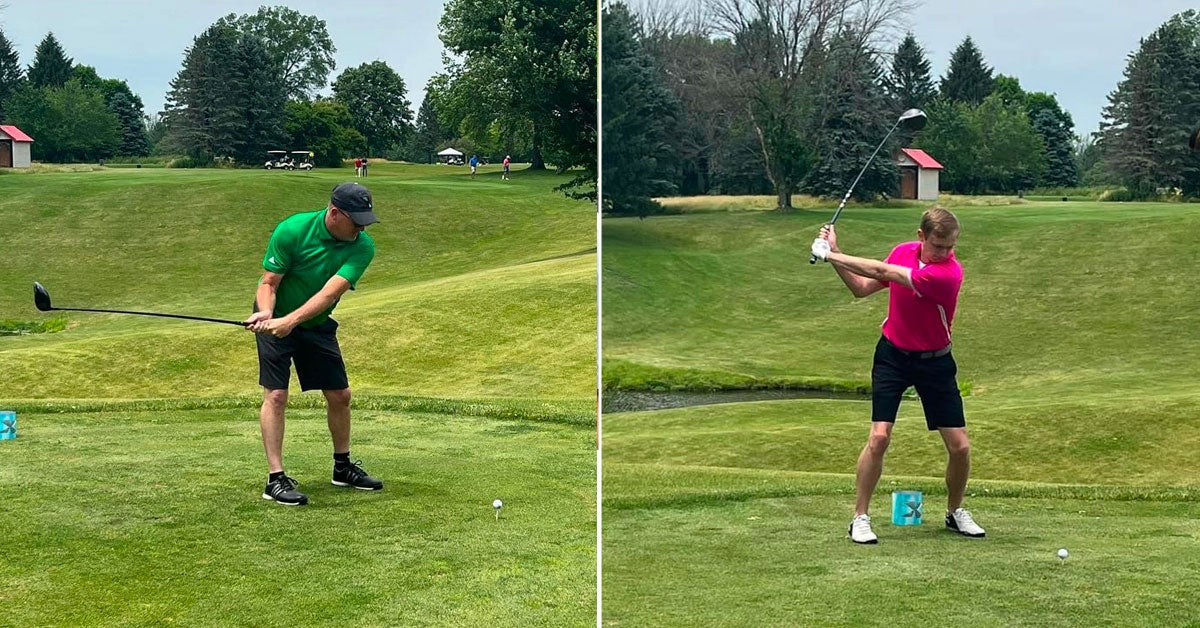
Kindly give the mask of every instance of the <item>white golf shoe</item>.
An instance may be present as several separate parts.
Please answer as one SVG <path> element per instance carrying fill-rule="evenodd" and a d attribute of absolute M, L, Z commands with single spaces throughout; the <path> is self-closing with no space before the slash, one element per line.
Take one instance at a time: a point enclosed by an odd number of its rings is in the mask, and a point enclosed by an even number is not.
<path fill-rule="evenodd" d="M 867 514 L 856 515 L 852 521 L 849 528 L 849 535 L 853 542 L 860 544 L 877 544 L 878 540 L 876 534 L 872 531 L 870 518 Z"/>
<path fill-rule="evenodd" d="M 952 513 L 946 514 L 946 527 L 951 530 L 972 538 L 985 538 L 985 530 L 978 525 L 973 519 L 969 511 L 962 508 L 958 508 Z"/>

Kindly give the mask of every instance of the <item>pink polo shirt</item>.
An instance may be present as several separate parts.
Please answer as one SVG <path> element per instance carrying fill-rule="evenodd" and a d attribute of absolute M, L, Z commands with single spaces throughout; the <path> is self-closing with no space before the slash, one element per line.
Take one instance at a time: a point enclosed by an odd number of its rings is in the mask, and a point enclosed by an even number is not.
<path fill-rule="evenodd" d="M 952 323 L 963 278 L 962 268 L 952 252 L 945 261 L 933 264 L 924 264 L 919 261 L 920 241 L 898 244 L 887 257 L 886 263 L 910 268 L 913 289 L 897 282 L 884 282 L 889 288 L 889 302 L 888 315 L 882 325 L 882 334 L 899 348 L 911 351 L 933 351 L 941 349 L 950 344 Z"/>

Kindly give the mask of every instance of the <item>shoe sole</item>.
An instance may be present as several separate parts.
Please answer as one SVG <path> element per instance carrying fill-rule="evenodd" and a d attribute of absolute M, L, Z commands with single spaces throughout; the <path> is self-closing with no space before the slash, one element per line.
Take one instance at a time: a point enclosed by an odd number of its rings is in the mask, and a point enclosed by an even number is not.
<path fill-rule="evenodd" d="M 963 531 L 951 528 L 946 529 L 950 531 L 959 534 L 968 538 L 986 538 L 986 533 L 982 534 L 975 535 L 964 532 Z"/>
<path fill-rule="evenodd" d="M 366 490 L 371 491 L 378 490 L 382 490 L 383 486 L 375 487 L 367 487 L 355 486 L 349 483 L 335 481 L 331 481 L 332 485 L 340 487 L 351 487 L 360 490 Z"/>
<path fill-rule="evenodd" d="M 270 500 L 282 505 L 288 506 L 292 506 L 307 505 L 307 498 L 301 501 L 295 502 L 287 502 L 278 500 L 268 494 L 264 493 L 260 496 L 265 500 Z"/>

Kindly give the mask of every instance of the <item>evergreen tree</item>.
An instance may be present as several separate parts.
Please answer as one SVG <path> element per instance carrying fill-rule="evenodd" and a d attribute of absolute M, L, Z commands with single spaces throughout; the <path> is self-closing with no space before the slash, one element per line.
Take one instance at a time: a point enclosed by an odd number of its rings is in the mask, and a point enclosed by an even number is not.
<path fill-rule="evenodd" d="M 24 73 L 19 62 L 19 57 L 11 43 L 0 29 L 0 122 L 6 119 L 4 107 L 7 100 L 25 81 Z"/>
<path fill-rule="evenodd" d="M 661 206 L 650 197 L 675 193 L 677 150 L 672 144 L 675 123 L 679 114 L 678 101 L 661 83 L 653 60 L 640 44 L 635 20 L 623 4 L 613 4 L 603 14 L 605 29 L 602 53 L 602 91 L 606 101 L 602 122 L 603 207 L 606 212 L 641 216 L 661 212 Z"/>
<path fill-rule="evenodd" d="M 46 37 L 40 42 L 35 51 L 35 58 L 28 71 L 28 80 L 36 87 L 62 87 L 72 76 L 73 61 L 65 55 L 64 50 L 52 33 L 48 33 Z"/>
<path fill-rule="evenodd" d="M 914 35 L 910 31 L 898 47 L 893 59 L 891 74 L 886 79 L 888 91 L 891 93 L 896 109 L 902 111 L 913 108 L 924 109 L 937 97 L 937 91 L 930 77 L 930 64 Z M 911 145 L 916 132 L 897 128 L 895 135 L 899 148 Z"/>
<path fill-rule="evenodd" d="M 1046 176 L 1038 185 L 1054 187 L 1071 187 L 1078 184 L 1079 174 L 1075 156 L 1076 137 L 1073 130 L 1074 124 L 1070 114 L 1062 110 L 1054 95 L 1041 92 L 1026 94 L 1024 105 L 1032 126 L 1042 139 L 1047 154 L 1048 164 Z"/>
<path fill-rule="evenodd" d="M 1123 79 L 1109 96 L 1097 142 L 1103 156 L 1104 168 L 1138 197 L 1152 197 L 1158 188 L 1179 187 L 1189 196 L 1200 195 L 1200 161 L 1178 148 L 1186 145 L 1187 137 L 1200 117 L 1200 95 L 1194 87 L 1200 79 L 1200 47 L 1200 14 L 1190 10 L 1173 17 L 1140 42 L 1138 49 L 1129 56 Z"/>
<path fill-rule="evenodd" d="M 1139 195 L 1149 195 L 1154 186 L 1154 161 L 1150 151 L 1158 114 L 1151 97 L 1155 84 L 1154 56 L 1157 52 L 1157 40 L 1153 38 L 1142 39 L 1138 51 L 1131 55 L 1123 73 L 1124 78 L 1109 96 L 1109 103 L 1103 110 L 1104 120 L 1101 124 L 1098 141 L 1105 157 L 1104 166 L 1123 184 Z"/>
<path fill-rule="evenodd" d="M 141 156 L 148 155 L 150 148 L 140 102 L 135 102 L 124 93 L 120 92 L 115 92 L 112 97 L 106 100 L 106 104 L 110 111 L 116 115 L 121 127 L 121 143 L 116 151 L 118 155 L 133 156 Z"/>
<path fill-rule="evenodd" d="M 285 109 L 288 98 L 286 84 L 270 64 L 270 54 L 262 39 L 252 35 L 242 34 L 238 40 L 236 75 L 241 81 L 234 95 L 236 106 L 240 107 L 245 122 L 244 141 L 234 144 L 233 156 L 239 163 L 256 163 L 262 159 L 263 152 L 287 140 L 284 125 L 286 116 Z"/>
<path fill-rule="evenodd" d="M 869 164 L 867 162 L 898 116 L 882 90 L 883 72 L 872 51 L 850 32 L 831 42 L 826 68 L 827 87 L 822 92 L 827 98 L 822 107 L 826 114 L 817 133 L 817 150 L 820 157 L 801 185 L 804 191 L 819 196 L 842 196 L 863 167 L 867 166 L 854 190 L 854 198 L 865 200 L 894 191 L 898 174 L 891 157 L 895 144 L 894 136 Z"/>
<path fill-rule="evenodd" d="M 447 138 L 443 136 L 442 130 L 434 104 L 430 89 L 427 89 L 417 114 L 413 142 L 413 153 L 428 163 L 433 163 L 434 155 L 440 142 Z"/>
<path fill-rule="evenodd" d="M 271 64 L 265 48 L 256 37 L 243 34 L 228 26 L 214 25 L 197 37 L 185 53 L 183 68 L 171 82 L 163 119 L 168 129 L 167 144 L 202 162 L 225 157 L 244 163 L 257 163 L 264 151 L 272 149 L 285 139 L 283 125 L 287 98 L 282 79 Z"/>
<path fill-rule="evenodd" d="M 890 81 L 891 90 L 901 110 L 913 108 L 923 109 L 938 95 L 930 77 L 931 67 L 924 51 L 910 31 L 899 45 L 893 59 Z"/>
<path fill-rule="evenodd" d="M 973 105 L 979 105 L 993 90 L 992 68 L 985 65 L 982 54 L 968 35 L 953 53 L 946 75 L 940 81 L 940 96 L 950 101 L 967 103 Z"/>

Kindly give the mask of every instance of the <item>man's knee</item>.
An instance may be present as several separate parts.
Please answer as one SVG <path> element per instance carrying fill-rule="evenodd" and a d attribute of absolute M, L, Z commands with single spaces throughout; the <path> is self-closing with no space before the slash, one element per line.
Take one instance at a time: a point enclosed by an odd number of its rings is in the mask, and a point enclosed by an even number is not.
<path fill-rule="evenodd" d="M 288 389 L 270 389 L 264 388 L 264 404 L 275 407 L 281 407 L 286 406 L 288 395 Z"/>
<path fill-rule="evenodd" d="M 324 390 L 323 393 L 328 403 L 332 406 L 349 407 L 351 400 L 351 388 L 334 390 Z"/>
<path fill-rule="evenodd" d="M 890 443 L 891 436 L 889 433 L 878 431 L 873 431 L 868 438 L 867 448 L 873 455 L 881 456 L 885 453 Z"/>
<path fill-rule="evenodd" d="M 970 442 L 964 431 L 958 430 L 948 432 L 945 442 L 946 449 L 950 456 L 958 458 L 968 457 L 970 453 Z"/>

